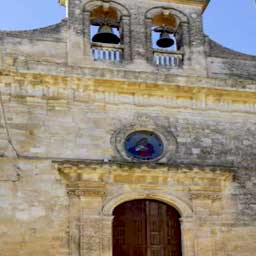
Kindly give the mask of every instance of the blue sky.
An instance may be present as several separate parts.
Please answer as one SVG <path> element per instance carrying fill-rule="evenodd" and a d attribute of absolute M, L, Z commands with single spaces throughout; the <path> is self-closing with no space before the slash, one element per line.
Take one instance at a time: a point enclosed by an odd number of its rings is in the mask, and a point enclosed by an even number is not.
<path fill-rule="evenodd" d="M 216 41 L 230 48 L 247 53 L 256 55 L 256 0 L 212 0 L 204 15 L 204 29 L 206 34 Z M 56 23 L 65 17 L 65 9 L 59 5 L 57 0 L 9 0 L 7 1 L 1 0 L 0 17 L 0 29 L 3 30 L 26 29 L 41 27 Z"/>

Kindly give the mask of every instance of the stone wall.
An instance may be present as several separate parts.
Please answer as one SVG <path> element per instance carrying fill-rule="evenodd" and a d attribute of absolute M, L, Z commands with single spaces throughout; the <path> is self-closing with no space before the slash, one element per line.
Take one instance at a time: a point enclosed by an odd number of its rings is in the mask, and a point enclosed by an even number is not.
<path fill-rule="evenodd" d="M 85 1 L 72 0 L 69 6 L 69 18 L 56 25 L 37 30 L 28 31 L 0 32 L 0 244 L 1 256 L 23 256 L 27 255 L 58 256 L 112 256 L 112 209 L 124 201 L 143 198 L 160 200 L 176 208 L 181 213 L 183 256 L 208 256 L 253 255 L 255 250 L 256 200 L 256 102 L 255 57 L 240 54 L 224 48 L 205 38 L 202 31 L 201 8 L 189 5 L 151 1 L 120 1 L 123 12 L 128 11 L 125 22 L 131 24 L 131 33 L 126 39 L 129 58 L 120 64 L 92 61 L 88 39 L 88 29 L 84 31 L 86 16 L 81 7 Z M 176 12 L 183 12 L 187 31 L 185 65 L 179 68 L 157 67 L 148 62 L 149 50 L 143 42 L 146 33 L 145 14 L 149 8 L 166 6 Z M 127 134 L 134 130 L 149 130 L 161 135 L 167 153 L 156 163 L 134 163 L 124 155 L 123 142 Z"/>
<path fill-rule="evenodd" d="M 65 191 L 57 172 L 53 169 L 50 161 L 1 158 L 0 164 L 0 241 L 1 255 L 5 256 L 32 255 L 68 255 L 68 237 L 67 235 L 68 203 Z"/>
<path fill-rule="evenodd" d="M 192 208 L 193 216 L 200 219 L 206 215 L 207 219 L 192 227 L 198 231 L 194 236 L 195 255 L 229 255 L 239 251 L 239 255 L 246 255 L 254 250 L 255 204 L 256 193 L 255 186 L 255 136 L 255 96 L 253 91 L 228 89 L 198 88 L 196 95 L 193 87 L 165 85 L 163 91 L 161 86 L 150 84 L 130 83 L 126 86 L 123 81 L 100 81 L 88 79 L 13 73 L 5 71 L 1 76 L 2 119 L 1 128 L 1 207 L 1 247 L 3 255 L 24 255 L 36 250 L 38 255 L 68 255 L 71 250 L 72 255 L 103 255 L 100 248 L 105 248 L 111 256 L 111 243 L 101 239 L 101 231 L 95 231 L 103 220 L 107 228 L 104 232 L 111 234 L 111 219 L 99 217 L 91 221 L 91 210 L 101 214 L 101 204 L 121 194 L 140 192 L 147 198 L 152 192 L 161 197 L 173 195 L 184 200 Z M 123 163 L 120 170 L 112 162 L 127 162 L 117 151 L 114 136 L 120 129 L 124 129 L 135 123 L 137 129 L 152 129 L 174 137 L 175 151 L 160 165 L 143 173 L 141 164 Z M 199 168 L 202 182 L 209 178 L 203 166 L 227 166 L 222 169 L 209 169 L 213 180 L 216 172 L 221 176 L 227 172 L 233 175 L 228 186 L 219 192 L 219 196 L 227 198 L 221 204 L 215 199 L 210 203 L 204 199 L 198 201 L 194 205 L 190 200 L 191 194 L 177 193 L 172 184 L 166 181 L 172 177 L 172 169 L 168 169 L 168 165 L 181 166 L 186 174 L 174 179 L 183 182 L 191 175 L 197 177 L 197 172 L 192 172 L 190 168 Z M 90 161 L 74 169 L 83 172 L 84 183 L 79 187 L 95 191 L 95 184 L 89 183 L 95 180 L 96 171 L 102 173 L 117 168 L 115 176 L 106 178 L 96 188 L 96 193 L 109 195 L 104 200 L 87 197 L 68 198 L 67 194 L 69 186 L 65 175 L 60 177 L 54 161 L 70 160 Z M 250 233 L 252 238 L 233 240 L 239 237 L 236 232 Z M 80 215 L 82 204 L 89 206 L 85 209 L 90 214 Z M 199 189 L 202 197 L 209 196 L 206 185 L 204 190 Z M 86 169 L 91 160 L 97 163 L 90 171 Z M 74 168 L 72 163 L 66 167 L 67 173 Z M 96 232 L 96 236 L 91 240 L 88 232 Z M 178 190 L 187 191 L 187 185 L 183 184 Z M 88 227 L 87 222 L 93 225 L 90 231 L 81 227 Z M 110 161 L 107 170 L 101 163 Z M 79 242 L 82 235 L 86 238 L 84 243 Z M 94 242 L 91 248 L 89 241 L 98 241 L 98 246 Z M 72 213 L 67 209 L 71 203 Z M 112 188 L 105 192 L 105 187 Z M 168 188 L 168 193 L 161 191 Z M 137 97 L 131 96 L 137 92 Z M 108 180 L 114 181 L 109 185 Z M 3 117 L 5 112 L 6 123 Z"/>
<path fill-rule="evenodd" d="M 244 90 L 237 91 L 225 89 L 198 88 L 195 93 L 194 88 L 181 86 L 132 83 L 128 85 L 121 81 L 82 79 L 75 79 L 59 76 L 52 77 L 40 75 L 17 74 L 6 72 L 0 77 L 2 93 L 2 100 L 8 124 L 2 126 L 2 136 L 1 155 L 7 154 L 8 148 L 5 132 L 5 126 L 8 126 L 10 136 L 17 150 L 21 156 L 35 156 L 56 158 L 83 159 L 117 159 L 111 143 L 111 138 L 117 130 L 122 129 L 130 124 L 143 122 L 146 129 L 145 117 L 174 136 L 178 145 L 172 161 L 185 163 L 233 166 L 248 166 L 255 168 L 254 154 L 255 150 L 254 138 L 256 133 L 255 126 L 256 121 L 255 116 L 256 108 L 255 93 Z M 203 84 L 207 84 L 206 78 Z"/>

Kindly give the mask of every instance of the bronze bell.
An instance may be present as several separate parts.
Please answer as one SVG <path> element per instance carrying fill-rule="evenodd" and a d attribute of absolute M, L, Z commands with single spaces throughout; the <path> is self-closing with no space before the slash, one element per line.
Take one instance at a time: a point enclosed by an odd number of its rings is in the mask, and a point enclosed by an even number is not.
<path fill-rule="evenodd" d="M 98 33 L 93 36 L 92 41 L 94 42 L 103 43 L 114 44 L 118 44 L 120 42 L 120 38 L 116 35 L 113 32 L 112 28 L 109 26 L 105 24 L 99 27 Z"/>
<path fill-rule="evenodd" d="M 173 44 L 174 46 L 174 41 L 171 37 L 170 39 L 170 34 L 166 31 L 161 31 L 160 37 L 158 41 L 157 39 L 157 43 L 156 41 L 158 47 L 163 48 L 168 48 L 172 46 Z"/>

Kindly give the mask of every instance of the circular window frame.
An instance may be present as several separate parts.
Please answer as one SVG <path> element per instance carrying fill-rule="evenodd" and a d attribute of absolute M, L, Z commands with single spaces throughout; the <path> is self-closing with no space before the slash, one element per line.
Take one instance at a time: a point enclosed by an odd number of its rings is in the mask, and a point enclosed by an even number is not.
<path fill-rule="evenodd" d="M 148 126 L 142 126 L 138 123 L 125 126 L 122 127 L 115 132 L 111 138 L 111 143 L 113 147 L 115 153 L 112 160 L 122 161 L 124 160 L 130 162 L 152 163 L 157 162 L 161 163 L 174 162 L 176 158 L 177 141 L 175 137 L 172 132 L 168 129 L 162 126 L 157 125 L 151 122 Z M 130 157 L 127 153 L 124 145 L 127 137 L 131 134 L 135 132 L 139 132 L 144 131 L 151 132 L 157 135 L 161 140 L 163 144 L 163 151 L 160 156 L 150 160 L 136 159 L 138 158 Z"/>
<path fill-rule="evenodd" d="M 140 161 L 144 162 L 155 161 L 159 160 L 162 156 L 165 150 L 165 146 L 163 141 L 160 135 L 155 132 L 147 130 L 137 130 L 127 135 L 123 143 L 124 150 L 126 154 L 127 157 L 134 161 Z M 133 135 L 137 135 L 135 134 L 146 134 L 150 135 L 150 134 L 154 135 L 161 145 L 161 149 L 160 154 L 156 154 L 158 155 L 154 157 L 155 156 L 150 157 L 150 159 L 145 159 L 133 156 L 132 153 L 128 152 L 128 150 L 126 146 L 127 140 L 127 139 Z"/>

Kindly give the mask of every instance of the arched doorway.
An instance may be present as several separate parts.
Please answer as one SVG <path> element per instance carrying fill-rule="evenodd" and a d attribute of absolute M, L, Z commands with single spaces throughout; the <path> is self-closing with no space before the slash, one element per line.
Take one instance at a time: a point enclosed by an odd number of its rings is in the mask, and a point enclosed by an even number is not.
<path fill-rule="evenodd" d="M 164 203 L 154 200 L 146 200 L 135 200 L 126 202 L 116 207 L 113 213 L 114 217 L 113 224 L 113 256 L 181 256 L 181 233 L 179 220 L 180 216 L 178 212 L 172 207 Z"/>

